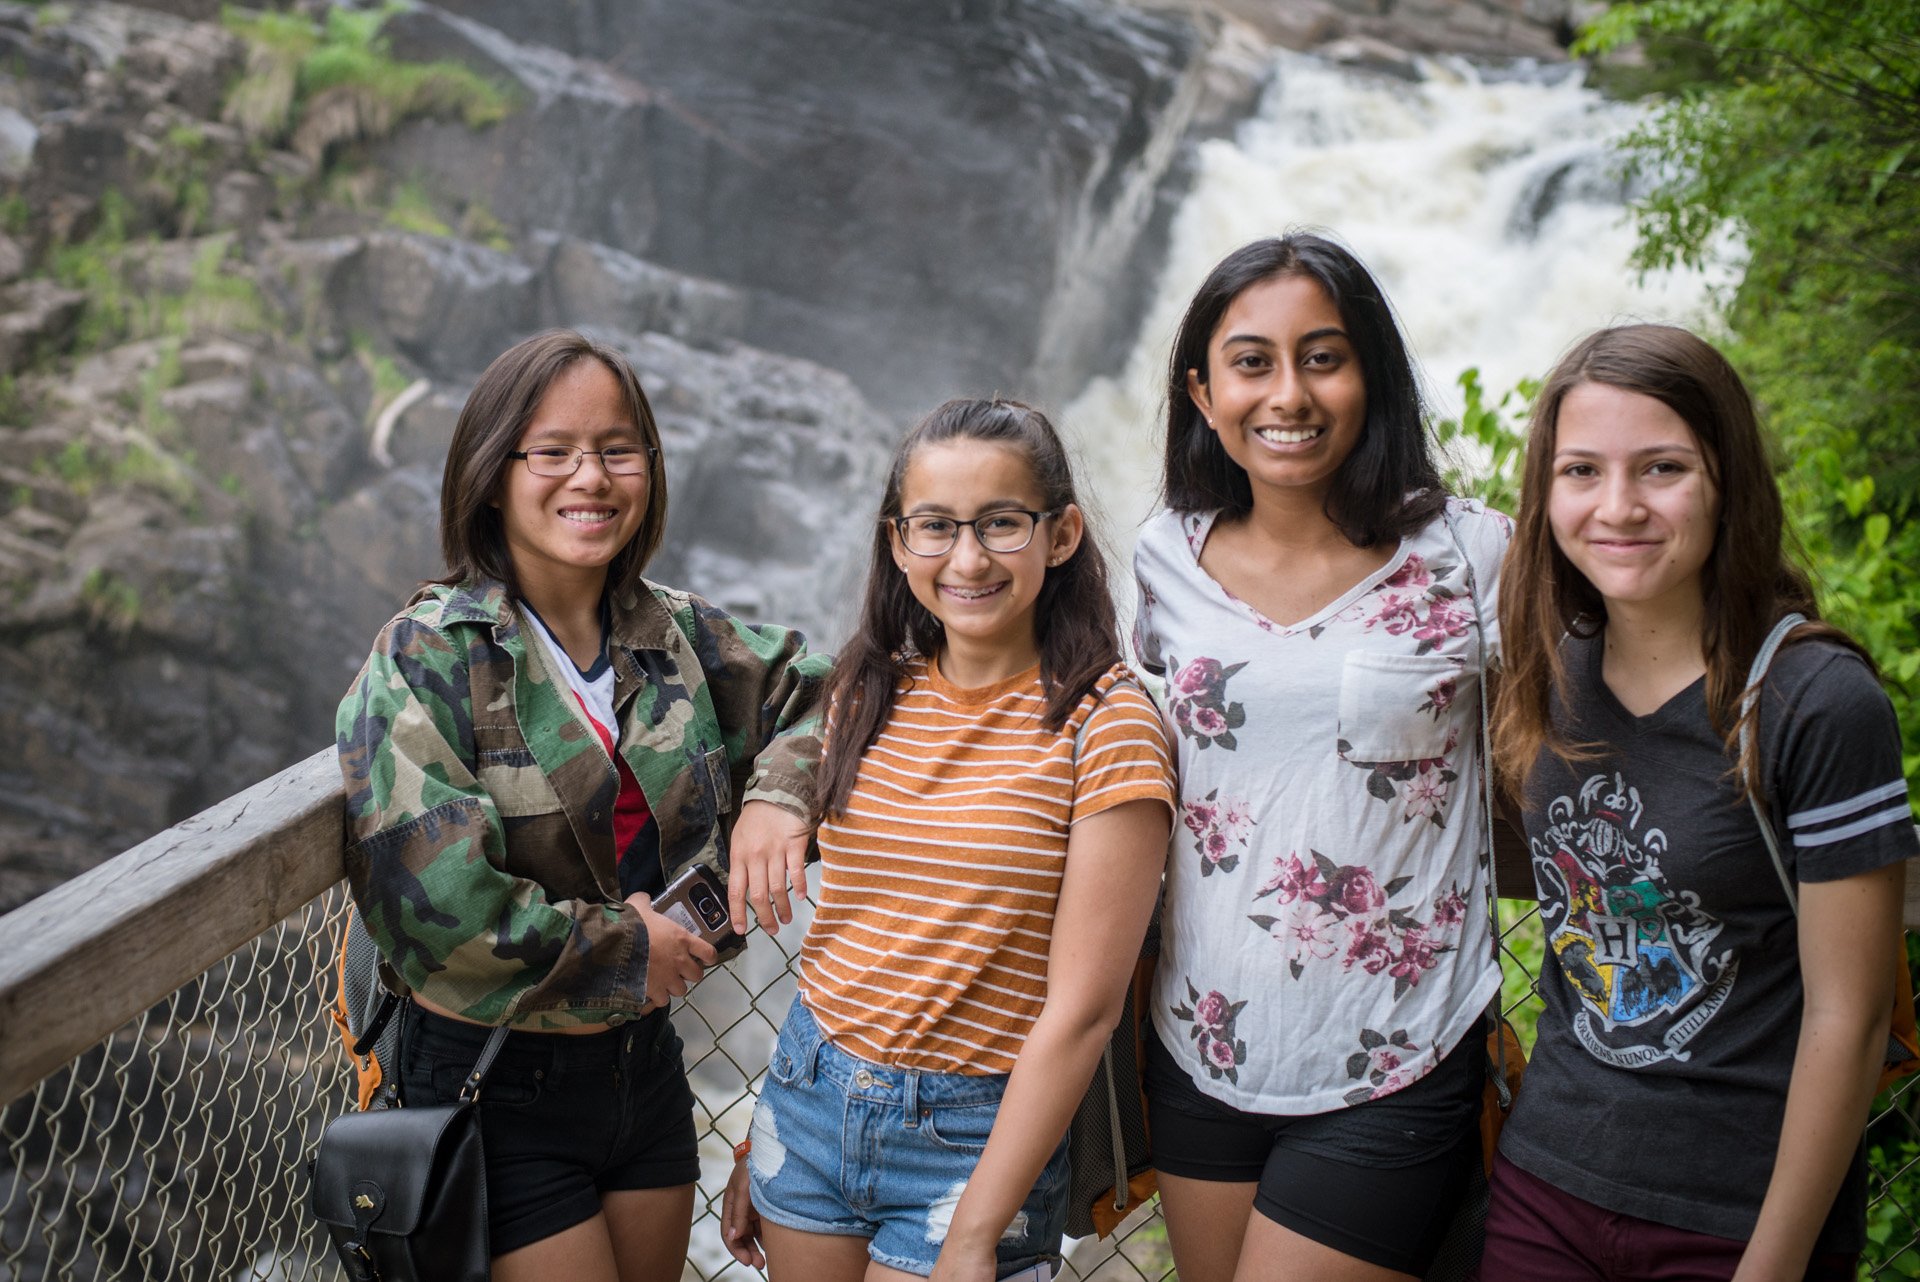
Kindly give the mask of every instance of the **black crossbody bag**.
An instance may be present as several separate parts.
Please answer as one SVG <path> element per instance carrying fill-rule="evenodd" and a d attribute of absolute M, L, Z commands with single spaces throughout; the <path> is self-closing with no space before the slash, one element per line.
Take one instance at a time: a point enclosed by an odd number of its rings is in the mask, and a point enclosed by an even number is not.
<path fill-rule="evenodd" d="M 310 1207 L 331 1238 L 349 1282 L 485 1282 L 491 1274 L 484 1157 L 477 1104 L 481 1086 L 507 1035 L 505 1026 L 495 1028 L 453 1104 L 380 1108 L 346 1114 L 328 1124 L 308 1168 L 311 1181 Z"/>

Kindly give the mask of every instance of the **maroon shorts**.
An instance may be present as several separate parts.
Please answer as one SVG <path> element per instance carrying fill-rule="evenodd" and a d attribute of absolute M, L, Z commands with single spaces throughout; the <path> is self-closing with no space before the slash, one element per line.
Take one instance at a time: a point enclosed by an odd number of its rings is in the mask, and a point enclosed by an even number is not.
<path fill-rule="evenodd" d="M 1747 1243 L 1670 1226 L 1607 1210 L 1574 1196 L 1525 1171 L 1496 1154 L 1479 1282 L 1724 1282 L 1734 1274 Z M 1805 1276 L 1808 1282 L 1854 1282 L 1857 1255 L 1828 1254 L 1814 1257 Z"/>

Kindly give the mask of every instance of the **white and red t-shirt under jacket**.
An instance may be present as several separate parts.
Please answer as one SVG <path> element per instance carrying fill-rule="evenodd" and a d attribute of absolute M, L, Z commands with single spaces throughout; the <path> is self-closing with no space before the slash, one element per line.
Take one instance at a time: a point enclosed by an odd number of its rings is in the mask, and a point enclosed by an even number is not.
<path fill-rule="evenodd" d="M 1071 826 L 1078 820 L 1132 800 L 1151 799 L 1173 807 L 1173 768 L 1164 722 L 1127 668 L 1115 664 L 1056 733 L 1041 724 L 1046 702 L 1037 667 L 993 686 L 963 690 L 944 680 L 933 661 L 915 660 L 885 728 L 862 760 L 845 812 L 819 827 L 823 872 L 818 910 L 801 949 L 800 994 L 832 1042 L 852 1055 L 909 1070 L 1008 1074 L 1045 1001 L 1047 963 Z"/>

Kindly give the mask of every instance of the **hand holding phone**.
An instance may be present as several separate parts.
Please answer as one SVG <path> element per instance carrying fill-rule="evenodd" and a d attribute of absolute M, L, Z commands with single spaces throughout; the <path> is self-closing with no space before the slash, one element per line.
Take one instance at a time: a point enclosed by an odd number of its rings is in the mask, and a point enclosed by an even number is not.
<path fill-rule="evenodd" d="M 653 910 L 682 926 L 713 946 L 719 952 L 724 952 L 744 942 L 732 929 L 725 886 L 710 868 L 697 863 L 688 867 L 669 884 L 653 902 Z"/>
<path fill-rule="evenodd" d="M 650 1005 L 665 1006 L 674 998 L 684 998 L 692 986 L 704 976 L 708 967 L 718 962 L 718 953 L 712 944 L 679 922 L 664 915 L 644 891 L 627 896 L 626 902 L 639 913 L 647 934 L 646 992 Z"/>

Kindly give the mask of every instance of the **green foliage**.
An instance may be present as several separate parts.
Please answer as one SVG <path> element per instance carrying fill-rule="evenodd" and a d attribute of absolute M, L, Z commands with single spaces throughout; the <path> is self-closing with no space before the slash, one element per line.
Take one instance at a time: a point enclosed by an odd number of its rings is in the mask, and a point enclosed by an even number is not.
<path fill-rule="evenodd" d="M 1879 664 L 1903 727 L 1908 778 L 1920 781 L 1920 7 L 1905 0 L 1741 0 L 1655 0 L 1614 6 L 1582 37 L 1582 50 L 1603 53 L 1642 37 L 1653 52 L 1689 40 L 1710 76 L 1664 103 L 1627 142 L 1628 159 L 1653 181 L 1638 211 L 1641 266 L 1700 265 L 1736 237 L 1747 253 L 1745 276 L 1726 304 L 1727 353 L 1746 380 L 1783 451 L 1782 485 L 1792 523 L 1808 553 L 1826 615 L 1863 641 Z"/>
<path fill-rule="evenodd" d="M 197 514 L 197 488 L 186 464 L 162 450 L 134 442 L 106 469 L 105 481 L 118 487 L 146 489 L 167 499 L 176 507 L 190 515 Z"/>
<path fill-rule="evenodd" d="M 161 136 L 153 170 L 153 180 L 163 201 L 173 210 L 178 234 L 189 237 L 205 224 L 212 206 L 208 175 L 214 149 L 203 129 L 191 123 L 182 122 L 172 126 Z"/>
<path fill-rule="evenodd" d="M 202 331 L 257 332 L 267 327 L 267 306 L 250 277 L 228 269 L 235 246 L 230 237 L 211 238 L 196 252 L 185 291 L 136 287 L 128 278 L 132 265 L 125 231 L 127 205 L 111 191 L 103 200 L 100 224 L 88 239 L 56 250 L 51 268 L 58 281 L 87 293 L 87 304 L 76 332 L 74 348 L 78 351 L 100 350 L 126 340 L 159 337 L 185 338 Z"/>
<path fill-rule="evenodd" d="M 230 239 L 210 240 L 196 255 L 188 291 L 177 299 L 178 311 L 162 331 L 179 337 L 205 329 L 232 332 L 254 332 L 266 328 L 266 306 L 251 277 L 226 270 L 235 247 Z"/>
<path fill-rule="evenodd" d="M 1866 1220 L 1866 1243 L 1861 1259 L 1861 1278 L 1920 1279 L 1920 1252 L 1907 1245 L 1914 1232 L 1912 1208 L 1920 1204 L 1920 1168 L 1914 1165 L 1920 1154 L 1920 1146 L 1908 1139 L 1887 1144 L 1870 1143 L 1867 1152 L 1869 1172 L 1869 1203 Z"/>
<path fill-rule="evenodd" d="M 24 235 L 31 227 L 31 206 L 23 194 L 15 191 L 0 199 L 0 230 L 15 236 Z"/>
<path fill-rule="evenodd" d="M 1535 997 L 1535 984 L 1543 968 L 1546 947 L 1543 927 L 1535 900 L 1508 900 L 1503 894 L 1501 901 L 1501 918 L 1504 929 L 1501 963 L 1501 1005 L 1527 1053 L 1531 1054 L 1536 1037 L 1541 1004 Z M 1503 893 L 1527 889 L 1502 885 Z"/>
<path fill-rule="evenodd" d="M 330 8 L 323 24 L 294 13 L 227 8 L 223 22 L 250 45 L 247 70 L 229 92 L 222 115 L 250 137 L 270 145 L 288 145 L 319 165 L 337 144 L 384 135 L 402 121 L 418 117 L 457 119 L 476 129 L 503 119 L 512 105 L 506 92 L 466 68 L 452 62 L 410 63 L 395 59 L 379 31 L 400 6 L 391 3 L 374 9 Z"/>
<path fill-rule="evenodd" d="M 37 470 L 58 476 L 75 493 L 82 496 L 88 494 L 99 479 L 100 473 L 91 450 L 83 439 L 76 438 L 69 441 L 59 454 L 54 456 L 50 463 L 39 466 Z"/>
<path fill-rule="evenodd" d="M 1443 459 L 1443 478 L 1453 492 L 1480 498 L 1496 510 L 1512 515 L 1518 510 L 1525 440 L 1525 418 L 1540 385 L 1537 380 L 1524 380 L 1489 404 L 1478 368 L 1468 368 L 1457 379 L 1465 400 L 1461 418 L 1439 420 L 1434 429 Z"/>
<path fill-rule="evenodd" d="M 163 344 L 154 362 L 142 376 L 139 386 L 138 414 L 143 428 L 156 439 L 167 440 L 178 434 L 178 421 L 161 399 L 164 392 L 183 382 L 183 368 L 180 354 L 181 344 L 177 338 Z"/>
<path fill-rule="evenodd" d="M 385 221 L 390 225 L 401 229 L 439 237 L 452 237 L 455 230 L 438 214 L 424 186 L 417 181 L 407 181 L 396 186 L 391 195 Z"/>
<path fill-rule="evenodd" d="M 119 192 L 110 190 L 101 198 L 98 223 L 90 236 L 80 242 L 58 248 L 52 258 L 52 274 L 60 283 L 85 292 L 89 299 L 76 330 L 75 346 L 82 351 L 103 348 L 127 334 L 135 301 L 121 277 L 118 260 L 127 240 L 127 226 L 131 208 Z"/>
<path fill-rule="evenodd" d="M 464 238 L 504 253 L 511 253 L 514 246 L 508 229 L 486 205 L 476 202 L 469 205 L 462 217 L 460 233 Z"/>
<path fill-rule="evenodd" d="M 81 597 L 88 607 L 92 621 L 122 635 L 129 633 L 137 624 L 142 610 L 142 601 L 137 587 L 107 569 L 96 567 L 85 576 L 81 586 Z"/>

